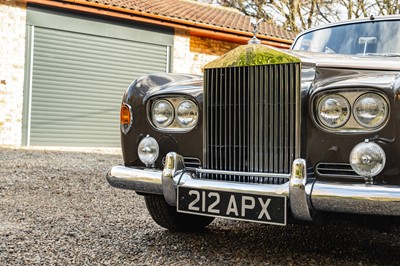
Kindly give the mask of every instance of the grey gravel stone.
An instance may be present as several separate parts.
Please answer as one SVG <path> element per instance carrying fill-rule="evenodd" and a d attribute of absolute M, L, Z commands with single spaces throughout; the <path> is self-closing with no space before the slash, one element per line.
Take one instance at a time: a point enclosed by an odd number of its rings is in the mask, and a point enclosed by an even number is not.
<path fill-rule="evenodd" d="M 110 166 L 122 163 L 121 154 L 107 150 L 64 150 L 16 149 L 0 147 L 0 265 L 387 265 L 400 263 L 400 231 L 398 227 L 388 234 L 358 226 L 350 223 L 338 222 L 323 226 L 309 226 L 289 225 L 285 227 L 273 226 L 217 219 L 204 232 L 187 234 L 169 232 L 157 226 L 151 219 L 146 210 L 143 198 L 133 192 L 111 188 L 104 178 L 104 173 Z"/>

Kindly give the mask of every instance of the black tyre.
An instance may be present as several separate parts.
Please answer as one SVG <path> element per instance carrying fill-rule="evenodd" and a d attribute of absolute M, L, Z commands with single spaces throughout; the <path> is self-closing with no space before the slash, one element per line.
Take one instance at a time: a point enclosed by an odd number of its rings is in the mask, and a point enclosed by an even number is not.
<path fill-rule="evenodd" d="M 165 200 L 163 196 L 157 195 L 146 195 L 145 198 L 146 206 L 151 216 L 156 223 L 162 227 L 175 232 L 188 232 L 199 231 L 211 223 L 215 219 L 211 217 L 200 216 L 181 213 L 176 212 L 176 207 L 170 206 Z"/>

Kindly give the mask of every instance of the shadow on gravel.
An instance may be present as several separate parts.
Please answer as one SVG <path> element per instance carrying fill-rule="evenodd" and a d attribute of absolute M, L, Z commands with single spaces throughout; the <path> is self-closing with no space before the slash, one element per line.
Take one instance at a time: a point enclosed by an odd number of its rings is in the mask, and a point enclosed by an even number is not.
<path fill-rule="evenodd" d="M 257 264 L 310 265 L 369 265 L 373 264 L 382 265 L 399 265 L 400 233 L 399 226 L 390 233 L 383 233 L 353 224 L 345 222 L 335 222 L 326 226 L 306 226 L 292 225 L 281 227 L 217 220 L 216 224 L 211 225 L 209 229 L 201 233 L 183 234 L 164 231 L 154 236 L 153 241 L 167 244 L 171 241 L 175 256 L 190 254 L 195 257 L 207 258 L 211 264 L 226 263 Z"/>

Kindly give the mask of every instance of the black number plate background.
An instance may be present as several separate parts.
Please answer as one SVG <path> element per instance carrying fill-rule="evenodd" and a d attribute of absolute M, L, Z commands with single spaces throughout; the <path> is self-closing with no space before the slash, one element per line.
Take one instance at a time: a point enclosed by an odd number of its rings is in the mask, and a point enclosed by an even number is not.
<path fill-rule="evenodd" d="M 177 208 L 178 212 L 197 214 L 216 217 L 222 217 L 239 220 L 281 225 L 286 225 L 286 196 L 281 196 L 259 195 L 243 193 L 235 193 L 222 191 L 206 190 L 180 186 L 178 188 L 178 204 Z"/>

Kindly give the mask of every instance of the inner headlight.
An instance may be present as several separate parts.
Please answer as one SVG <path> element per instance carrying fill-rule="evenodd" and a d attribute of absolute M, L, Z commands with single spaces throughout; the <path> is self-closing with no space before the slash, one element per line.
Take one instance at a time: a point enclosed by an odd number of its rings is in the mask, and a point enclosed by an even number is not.
<path fill-rule="evenodd" d="M 384 98 L 377 94 L 372 93 L 368 93 L 359 97 L 355 102 L 353 110 L 355 118 L 359 124 L 365 127 L 371 128 L 380 126 L 386 121 L 388 113 L 388 106 Z"/>
<path fill-rule="evenodd" d="M 335 94 L 331 95 L 328 95 L 322 98 L 319 102 L 317 111 L 318 113 L 318 117 L 321 123 L 327 127 L 336 128 L 343 126 L 348 120 L 350 116 L 350 105 L 348 101 L 342 96 Z"/>
<path fill-rule="evenodd" d="M 188 100 L 184 100 L 178 105 L 176 113 L 177 120 L 179 124 L 183 127 L 192 127 L 196 125 L 198 117 L 198 108 L 196 104 L 192 101 Z"/>
<path fill-rule="evenodd" d="M 174 109 L 171 103 L 165 100 L 159 100 L 153 103 L 151 112 L 152 116 L 152 120 L 155 125 L 162 128 L 169 126 L 172 122 L 174 118 Z"/>

